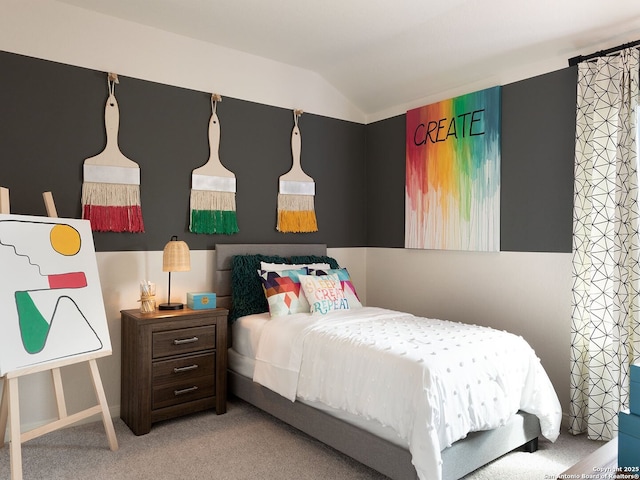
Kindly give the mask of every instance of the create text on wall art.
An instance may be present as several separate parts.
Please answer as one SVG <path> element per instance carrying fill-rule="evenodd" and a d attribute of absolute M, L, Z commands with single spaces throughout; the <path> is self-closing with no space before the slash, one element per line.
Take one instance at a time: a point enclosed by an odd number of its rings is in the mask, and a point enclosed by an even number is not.
<path fill-rule="evenodd" d="M 500 211 L 500 181 L 501 87 L 494 87 L 410 110 L 406 113 L 406 175 L 405 198 L 405 248 L 486 251 L 499 251 Z"/>

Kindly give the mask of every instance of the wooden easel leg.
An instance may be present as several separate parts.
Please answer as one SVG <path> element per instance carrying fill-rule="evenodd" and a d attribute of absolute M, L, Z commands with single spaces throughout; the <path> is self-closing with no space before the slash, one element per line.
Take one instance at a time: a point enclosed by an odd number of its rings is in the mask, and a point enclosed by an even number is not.
<path fill-rule="evenodd" d="M 5 214 L 10 214 L 10 204 L 9 189 L 4 187 L 0 187 L 0 213 Z"/>
<path fill-rule="evenodd" d="M 61 377 L 61 373 L 59 368 L 54 368 L 51 370 L 53 382 L 58 412 L 58 418 L 62 419 L 67 417 L 66 401 L 65 400 L 63 386 Z"/>
<path fill-rule="evenodd" d="M 103 422 L 111 450 L 114 451 L 118 449 L 118 445 L 112 420 L 110 415 L 105 393 L 103 387 L 96 360 L 94 359 L 89 360 L 89 364 L 92 376 L 95 393 L 101 408 Z"/>
<path fill-rule="evenodd" d="M 3 378 L 4 387 L 3 388 L 2 398 L 0 402 L 0 448 L 3 448 L 5 445 L 5 436 L 7 431 L 8 405 L 8 396 L 7 379 Z"/>
<path fill-rule="evenodd" d="M 21 431 L 19 405 L 18 377 L 5 380 L 5 384 L 4 388 L 9 390 L 8 398 L 9 402 L 8 408 L 9 414 L 10 446 L 11 480 L 22 480 L 22 474 L 21 438 Z"/>

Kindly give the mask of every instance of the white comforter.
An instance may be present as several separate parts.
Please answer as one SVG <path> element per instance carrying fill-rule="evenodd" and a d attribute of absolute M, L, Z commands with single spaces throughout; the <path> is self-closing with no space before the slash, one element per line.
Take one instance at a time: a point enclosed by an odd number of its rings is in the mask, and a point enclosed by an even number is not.
<path fill-rule="evenodd" d="M 337 311 L 324 316 L 301 314 L 273 318 L 265 324 L 257 349 L 254 380 L 293 401 L 297 397 L 318 402 L 378 421 L 393 428 L 407 444 L 420 479 L 441 478 L 441 450 L 473 431 L 491 429 L 503 425 L 518 409 L 534 414 L 540 419 L 542 434 L 553 442 L 558 437 L 561 418 L 561 408 L 556 394 L 547 375 L 534 352 L 524 339 L 509 333 L 478 326 L 417 317 L 404 313 L 372 307 Z"/>

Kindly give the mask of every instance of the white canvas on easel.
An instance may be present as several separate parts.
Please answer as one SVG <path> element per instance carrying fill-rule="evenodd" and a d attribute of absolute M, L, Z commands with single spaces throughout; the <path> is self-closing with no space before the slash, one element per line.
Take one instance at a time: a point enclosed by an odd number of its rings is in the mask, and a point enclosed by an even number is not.
<path fill-rule="evenodd" d="M 0 401 L 0 448 L 5 447 L 4 435 L 9 421 L 11 480 L 22 480 L 22 465 L 21 444 L 30 440 L 98 414 L 102 417 L 110 449 L 114 451 L 119 449 L 96 359 L 111 354 L 111 347 L 97 270 L 97 266 L 89 222 L 72 219 L 57 219 L 57 213 L 51 192 L 44 192 L 43 197 L 49 218 L 10 215 L 8 188 L 0 187 L 0 260 L 6 268 L 0 282 L 0 307 L 15 312 L 15 316 L 8 315 L 14 323 L 0 321 L 0 377 L 3 381 L 2 397 Z M 26 432 L 21 432 L 18 381 L 20 377 L 47 370 L 51 371 L 58 414 L 58 419 Z M 70 415 L 67 412 L 60 367 L 83 362 L 88 364 L 98 404 Z M 11 291 L 15 302 L 9 301 Z"/>
<path fill-rule="evenodd" d="M 0 306 L 2 314 L 0 318 L 0 376 L 36 365 L 42 365 L 89 354 L 107 355 L 112 352 L 89 220 L 84 220 L 0 214 L 0 264 L 4 273 L 0 276 Z"/>

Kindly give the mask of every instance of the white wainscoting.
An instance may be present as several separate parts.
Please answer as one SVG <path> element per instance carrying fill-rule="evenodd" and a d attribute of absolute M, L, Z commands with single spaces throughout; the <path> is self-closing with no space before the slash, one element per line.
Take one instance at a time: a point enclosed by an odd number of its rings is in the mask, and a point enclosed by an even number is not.
<path fill-rule="evenodd" d="M 328 254 L 349 270 L 358 293 L 365 304 L 407 311 L 418 315 L 479 324 L 510 331 L 523 336 L 535 349 L 556 388 L 564 411 L 568 409 L 570 294 L 571 255 L 550 253 L 475 253 L 362 247 L 328 249 Z M 99 252 L 97 257 L 103 295 L 113 349 L 113 355 L 97 360 L 112 416 L 120 416 L 120 310 L 138 308 L 139 282 L 144 279 L 157 283 L 157 300 L 162 303 L 166 299 L 168 275 L 162 272 L 162 252 Z M 24 430 L 39 426 L 54 418 L 56 413 L 50 375 L 41 373 L 20 379 L 21 417 Z M 192 271 L 172 274 L 172 300 L 186 302 L 186 291 L 215 291 L 214 277 L 215 251 L 191 251 Z M 73 413 L 94 404 L 95 400 L 87 366 L 75 365 L 62 370 L 69 412 Z"/>
<path fill-rule="evenodd" d="M 418 315 L 489 326 L 521 335 L 535 349 L 557 392 L 564 412 L 569 410 L 569 371 L 571 292 L 571 253 L 539 253 L 517 252 L 483 253 L 448 251 L 368 248 L 366 261 L 367 277 L 367 301 L 370 305 L 402 310 Z"/>

